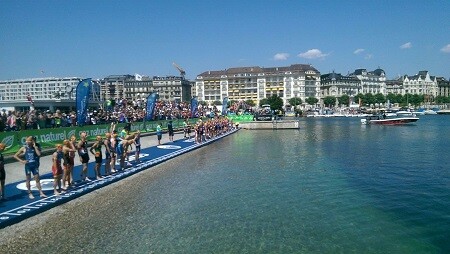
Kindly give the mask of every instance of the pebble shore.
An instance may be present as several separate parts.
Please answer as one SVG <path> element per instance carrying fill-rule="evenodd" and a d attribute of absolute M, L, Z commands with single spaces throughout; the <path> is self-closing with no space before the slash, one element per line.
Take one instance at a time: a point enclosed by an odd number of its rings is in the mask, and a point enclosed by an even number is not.
<path fill-rule="evenodd" d="M 146 170 L 115 183 L 104 187 L 93 192 L 39 214 L 14 225 L 1 229 L 0 250 L 4 253 L 97 253 L 114 252 L 113 248 L 108 251 L 108 246 L 103 246 L 106 238 L 115 243 L 127 240 L 124 234 L 116 236 L 109 232 L 121 232 L 114 223 L 111 216 L 117 215 L 126 216 L 132 211 L 139 208 L 139 197 L 136 193 L 155 176 L 169 167 L 175 161 L 185 159 L 187 155 L 182 155 L 155 167 L 151 170 Z M 155 145 L 156 136 L 143 137 L 147 144 Z M 183 138 L 183 133 L 176 133 L 174 140 Z"/>

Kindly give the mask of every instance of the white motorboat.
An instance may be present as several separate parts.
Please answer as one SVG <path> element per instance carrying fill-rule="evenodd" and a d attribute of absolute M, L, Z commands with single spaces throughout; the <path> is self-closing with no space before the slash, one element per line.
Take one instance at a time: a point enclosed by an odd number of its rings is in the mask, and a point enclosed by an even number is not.
<path fill-rule="evenodd" d="M 435 115 L 438 113 L 436 111 L 429 109 L 427 110 L 425 110 L 423 111 L 425 115 Z"/>
<path fill-rule="evenodd" d="M 371 124 L 390 125 L 402 125 L 406 124 L 413 123 L 419 120 L 419 118 L 415 116 L 387 116 L 384 114 L 382 115 L 370 115 L 363 119 L 361 119 L 361 123 L 364 124 Z"/>

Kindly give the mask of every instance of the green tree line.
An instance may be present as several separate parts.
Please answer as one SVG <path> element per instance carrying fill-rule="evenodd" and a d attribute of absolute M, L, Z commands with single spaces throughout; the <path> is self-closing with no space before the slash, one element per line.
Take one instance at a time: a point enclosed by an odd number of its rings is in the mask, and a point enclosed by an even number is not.
<path fill-rule="evenodd" d="M 384 104 L 389 101 L 392 104 L 397 103 L 401 106 L 406 106 L 410 105 L 419 106 L 424 103 L 450 103 L 450 97 L 439 96 L 435 97 L 425 95 L 409 94 L 402 95 L 400 94 L 394 94 L 390 93 L 386 96 L 380 93 L 374 94 L 370 93 L 364 94 L 360 93 L 353 97 L 352 102 L 359 103 L 360 98 L 362 105 Z M 343 95 L 339 97 L 331 96 L 326 96 L 323 100 L 325 106 L 332 107 L 336 105 L 336 100 L 340 106 L 341 105 L 349 106 L 351 98 L 347 95 Z M 269 104 L 272 110 L 282 110 L 283 104 L 282 98 L 277 95 L 272 95 L 271 97 L 260 100 L 259 106 Z M 302 98 L 294 97 L 288 100 L 289 104 L 295 108 L 299 105 L 303 103 Z M 305 99 L 305 103 L 312 105 L 318 104 L 319 100 L 314 97 L 309 97 Z M 245 103 L 252 107 L 256 105 L 253 100 L 246 100 Z M 215 101 L 213 105 L 221 105 L 221 101 Z M 227 106 L 229 106 L 238 101 L 229 101 Z M 200 102 L 200 104 L 205 103 L 207 102 Z"/>

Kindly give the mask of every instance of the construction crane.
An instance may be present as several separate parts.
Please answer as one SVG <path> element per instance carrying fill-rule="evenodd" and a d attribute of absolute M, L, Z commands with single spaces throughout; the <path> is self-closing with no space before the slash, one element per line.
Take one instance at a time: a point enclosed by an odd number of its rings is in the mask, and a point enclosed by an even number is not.
<path fill-rule="evenodd" d="M 180 73 L 180 74 L 183 79 L 185 78 L 185 74 L 186 74 L 185 70 L 179 66 L 174 62 L 173 61 L 173 65 Z"/>

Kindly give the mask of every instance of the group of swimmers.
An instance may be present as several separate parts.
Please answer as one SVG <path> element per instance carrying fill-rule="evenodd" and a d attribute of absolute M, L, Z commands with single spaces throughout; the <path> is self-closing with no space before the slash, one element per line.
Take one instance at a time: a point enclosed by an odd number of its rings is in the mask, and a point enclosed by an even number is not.
<path fill-rule="evenodd" d="M 208 139 L 210 139 L 228 131 L 229 130 L 234 127 L 232 121 L 225 117 L 220 117 L 218 118 L 214 118 L 204 122 L 201 119 L 193 126 L 194 132 L 195 143 L 201 143 Z M 190 133 L 190 126 L 185 126 L 185 136 L 186 138 L 186 133 Z"/>
<path fill-rule="evenodd" d="M 105 134 L 105 137 L 97 136 L 95 141 L 88 150 L 87 136 L 87 132 L 80 132 L 80 141 L 76 141 L 75 135 L 72 135 L 69 140 L 64 140 L 62 144 L 57 144 L 56 149 L 52 155 L 52 172 L 54 180 L 53 188 L 55 195 L 59 195 L 74 184 L 73 172 L 75 155 L 77 152 L 82 165 L 82 169 L 80 177 L 82 181 L 92 181 L 87 176 L 88 172 L 89 152 L 95 157 L 95 166 L 94 168 L 96 179 L 100 179 L 104 176 L 116 172 L 116 170 L 123 170 L 132 164 L 124 162 L 128 159 L 129 151 L 134 143 L 135 149 L 135 161 L 139 162 L 141 146 L 140 139 L 140 131 L 130 134 L 128 129 L 121 130 L 120 137 L 114 129 L 116 127 L 112 124 L 112 131 Z M 31 190 L 31 175 L 32 173 L 41 198 L 46 196 L 41 187 L 39 174 L 40 158 L 42 151 L 40 146 L 36 141 L 35 137 L 27 136 L 25 146 L 21 147 L 13 157 L 25 166 L 26 184 L 30 200 L 35 198 Z M 1 186 L 0 199 L 3 200 L 5 196 L 4 188 L 5 180 L 4 158 L 2 152 L 5 148 L 4 144 L 0 142 L 0 182 Z M 105 158 L 105 171 L 103 176 L 101 173 L 101 166 L 103 162 L 103 158 Z M 119 168 L 116 169 L 116 160 L 119 160 Z M 105 157 L 103 157 L 102 150 L 103 146 L 105 151 Z"/>
<path fill-rule="evenodd" d="M 125 128 L 118 134 L 115 130 L 115 124 L 111 124 L 110 132 L 106 133 L 104 137 L 98 135 L 95 141 L 88 150 L 87 136 L 87 132 L 81 132 L 79 141 L 73 134 L 68 140 L 64 140 L 62 144 L 57 144 L 56 149 L 52 155 L 52 172 L 54 180 L 53 189 L 55 195 L 59 195 L 74 184 L 73 172 L 75 156 L 77 152 L 82 165 L 82 169 L 80 177 L 82 181 L 92 181 L 87 176 L 88 171 L 89 153 L 93 155 L 95 159 L 95 165 L 94 170 L 96 179 L 100 179 L 104 176 L 114 173 L 118 170 L 125 170 L 127 166 L 132 166 L 128 158 L 131 150 L 131 146 L 135 145 L 135 161 L 140 162 L 141 141 L 140 140 L 141 134 L 139 130 L 134 133 L 130 134 L 130 128 Z M 26 185 L 30 199 L 34 199 L 31 189 L 31 175 L 32 173 L 41 197 L 46 197 L 41 187 L 39 175 L 39 160 L 42 151 L 40 146 L 36 141 L 36 137 L 27 136 L 25 146 L 21 147 L 13 157 L 25 166 Z M 216 118 L 204 122 L 200 119 L 194 126 L 195 142 L 200 143 L 207 139 L 214 137 L 227 131 L 234 126 L 231 121 L 226 118 Z M 0 199 L 3 200 L 5 196 L 4 188 L 5 180 L 4 159 L 2 152 L 5 148 L 4 144 L 0 143 L 0 182 L 1 186 Z M 190 138 L 191 127 L 187 119 L 183 126 L 185 138 Z M 169 128 L 169 141 L 173 141 L 173 129 Z M 104 175 L 101 174 L 101 167 L 103 162 L 105 162 Z M 158 145 L 161 139 L 160 135 L 158 135 Z M 103 158 L 102 149 L 106 152 Z M 116 161 L 120 163 L 116 169 Z"/>

